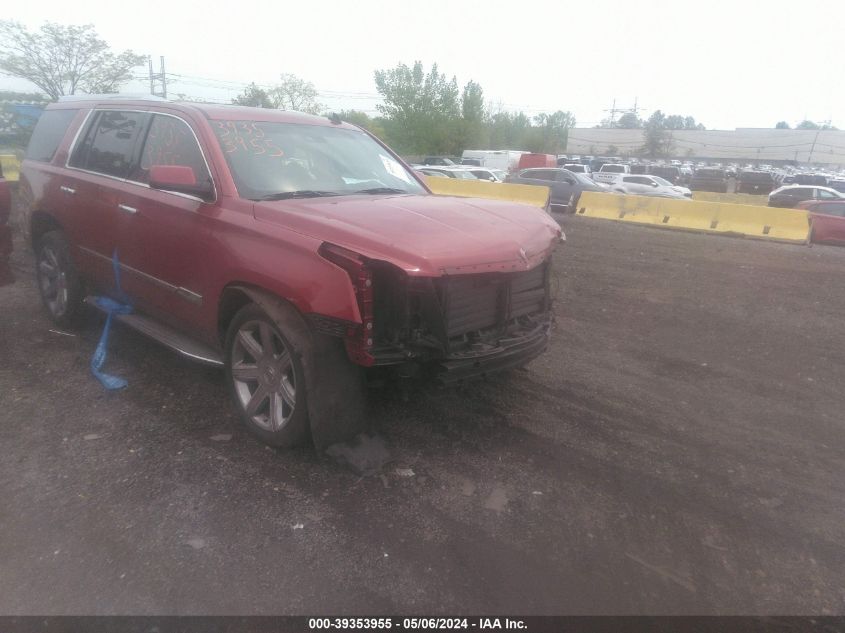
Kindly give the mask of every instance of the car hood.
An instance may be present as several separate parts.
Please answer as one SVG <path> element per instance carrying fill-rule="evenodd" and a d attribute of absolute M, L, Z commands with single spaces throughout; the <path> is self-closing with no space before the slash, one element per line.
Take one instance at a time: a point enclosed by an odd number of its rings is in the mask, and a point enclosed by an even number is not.
<path fill-rule="evenodd" d="M 505 201 L 434 195 L 392 195 L 388 196 L 346 196 L 255 203 L 254 218 L 348 248 L 370 258 L 389 261 L 412 275 L 427 276 L 473 272 L 528 270 L 543 261 L 563 236 L 561 228 L 548 214 L 539 208 Z"/>

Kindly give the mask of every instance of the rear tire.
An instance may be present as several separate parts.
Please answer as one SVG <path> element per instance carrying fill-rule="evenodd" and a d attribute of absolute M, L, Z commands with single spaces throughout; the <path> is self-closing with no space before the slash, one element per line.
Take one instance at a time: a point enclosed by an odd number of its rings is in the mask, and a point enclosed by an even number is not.
<path fill-rule="evenodd" d="M 249 304 L 238 311 L 228 328 L 225 344 L 226 379 L 233 400 L 248 430 L 265 444 L 277 447 L 291 447 L 303 444 L 308 438 L 308 408 L 306 399 L 307 389 L 301 355 L 306 354 L 307 350 L 296 350 L 283 330 L 282 325 L 275 321 L 257 304 Z"/>
<path fill-rule="evenodd" d="M 69 244 L 63 232 L 55 229 L 44 234 L 37 240 L 36 255 L 36 277 L 42 302 L 47 310 L 51 319 L 58 327 L 67 328 L 77 324 L 83 308 L 84 295 L 82 282 L 70 256 Z"/>

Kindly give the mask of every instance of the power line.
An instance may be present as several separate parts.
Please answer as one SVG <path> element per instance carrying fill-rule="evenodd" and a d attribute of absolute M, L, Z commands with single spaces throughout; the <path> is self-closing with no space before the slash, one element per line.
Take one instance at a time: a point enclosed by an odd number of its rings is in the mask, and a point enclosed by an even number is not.
<path fill-rule="evenodd" d="M 153 67 L 152 56 L 148 57 L 149 69 L 150 95 L 159 96 L 166 99 L 167 97 L 167 83 L 165 69 L 165 60 L 164 56 L 160 56 L 160 73 L 153 73 Z M 158 88 L 159 83 L 161 87 L 159 92 Z"/>

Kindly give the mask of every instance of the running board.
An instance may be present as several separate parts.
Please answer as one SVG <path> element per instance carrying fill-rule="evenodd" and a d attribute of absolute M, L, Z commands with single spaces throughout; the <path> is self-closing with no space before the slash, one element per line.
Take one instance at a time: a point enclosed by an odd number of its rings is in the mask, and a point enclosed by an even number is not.
<path fill-rule="evenodd" d="M 219 352 L 210 347 L 196 341 L 170 327 L 144 315 L 134 313 L 115 315 L 116 320 L 149 337 L 184 356 L 201 363 L 218 367 L 223 365 L 223 361 Z M 88 296 L 84 302 L 104 312 L 97 304 L 92 296 Z"/>

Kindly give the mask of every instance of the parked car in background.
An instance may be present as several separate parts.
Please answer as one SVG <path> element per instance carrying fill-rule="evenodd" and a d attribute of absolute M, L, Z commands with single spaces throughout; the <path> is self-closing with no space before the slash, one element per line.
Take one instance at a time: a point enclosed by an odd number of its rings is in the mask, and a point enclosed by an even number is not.
<path fill-rule="evenodd" d="M 12 250 L 12 242 L 11 227 L 9 224 L 11 212 L 11 194 L 9 184 L 3 176 L 2 165 L 0 165 L 0 286 L 8 285 L 14 281 L 9 262 Z"/>
<path fill-rule="evenodd" d="M 810 221 L 811 225 L 810 242 L 838 244 L 845 245 L 845 200 L 837 201 L 808 200 L 798 204 L 797 208 L 806 210 L 810 212 Z"/>
<path fill-rule="evenodd" d="M 817 186 L 828 186 L 828 178 L 825 176 L 820 174 L 804 173 L 794 174 L 793 184 Z"/>
<path fill-rule="evenodd" d="M 774 207 L 793 208 L 802 202 L 812 200 L 828 201 L 845 200 L 845 195 L 833 189 L 826 187 L 812 187 L 800 185 L 789 185 L 776 189 L 770 193 L 768 199 L 768 206 Z"/>
<path fill-rule="evenodd" d="M 552 168 L 557 167 L 557 160 L 554 155 L 533 153 L 527 153 L 522 155 L 519 157 L 518 168 L 520 170 L 529 168 L 550 167 Z"/>
<path fill-rule="evenodd" d="M 601 166 L 598 172 L 593 172 L 592 177 L 597 183 L 610 184 L 614 183 L 618 174 L 630 174 L 630 166 L 623 164 L 617 164 L 609 163 Z"/>
<path fill-rule="evenodd" d="M 619 174 L 616 181 L 610 184 L 610 189 L 615 192 L 636 195 L 683 199 L 689 199 L 692 194 L 688 188 L 677 186 L 657 176 Z"/>
<path fill-rule="evenodd" d="M 565 163 L 562 167 L 567 170 L 573 173 L 580 173 L 585 175 L 590 176 L 592 172 L 588 164 L 574 163 Z"/>
<path fill-rule="evenodd" d="M 447 157 L 435 156 L 429 156 L 424 159 L 422 164 L 426 165 L 451 166 L 455 165 L 454 161 Z"/>
<path fill-rule="evenodd" d="M 592 191 L 607 192 L 609 188 L 594 181 L 583 174 L 577 174 L 561 168 L 554 168 L 544 169 L 540 168 L 523 170 L 506 178 L 505 182 L 519 184 L 542 185 L 550 187 L 550 205 L 554 210 L 574 212 L 577 207 L 577 203 L 583 191 Z"/>
<path fill-rule="evenodd" d="M 438 176 L 470 180 L 477 180 L 470 167 L 453 165 L 454 166 L 419 166 L 415 168 L 417 172 L 427 175 Z"/>
<path fill-rule="evenodd" d="M 727 193 L 728 189 L 728 177 L 725 169 L 705 168 L 696 169 L 689 183 L 689 189 L 696 191 L 706 191 L 722 193 Z"/>
<path fill-rule="evenodd" d="M 37 122 L 21 171 L 19 189 L 29 217 L 37 284 L 46 311 L 57 326 L 68 327 L 81 315 L 86 292 L 132 304 L 132 312 L 115 318 L 193 359 L 226 369 L 225 384 L 246 427 L 261 440 L 276 447 L 297 444 L 311 436 L 321 446 L 348 438 L 363 418 L 367 368 L 412 375 L 431 373 L 445 383 L 524 365 L 543 352 L 549 343 L 553 311 L 549 279 L 552 254 L 562 237 L 561 227 L 540 208 L 509 202 L 433 195 L 393 151 L 364 131 L 333 118 L 258 108 L 93 96 L 50 103 Z M 120 292 L 116 290 L 115 269 L 120 270 Z"/>
<path fill-rule="evenodd" d="M 660 177 L 674 185 L 680 184 L 682 179 L 682 175 L 679 167 L 670 165 L 648 165 L 647 170 L 648 174 Z"/>
<path fill-rule="evenodd" d="M 738 173 L 735 192 L 741 193 L 765 195 L 771 193 L 777 186 L 774 176 L 771 172 L 743 169 Z"/>
<path fill-rule="evenodd" d="M 497 169 L 475 168 L 471 168 L 467 170 L 474 175 L 478 179 L 493 182 L 503 182 L 505 177 L 507 176 L 507 172 Z"/>
<path fill-rule="evenodd" d="M 845 179 L 830 179 L 828 185 L 829 187 L 841 193 L 845 193 Z"/>

